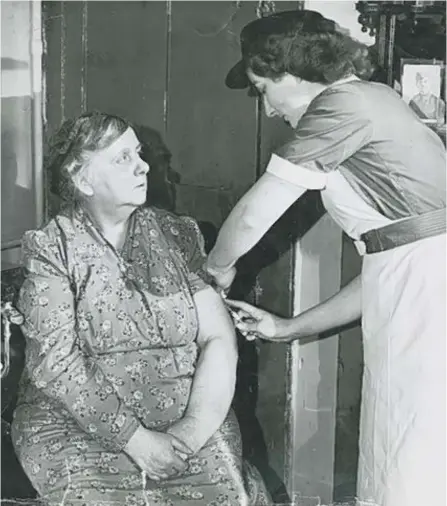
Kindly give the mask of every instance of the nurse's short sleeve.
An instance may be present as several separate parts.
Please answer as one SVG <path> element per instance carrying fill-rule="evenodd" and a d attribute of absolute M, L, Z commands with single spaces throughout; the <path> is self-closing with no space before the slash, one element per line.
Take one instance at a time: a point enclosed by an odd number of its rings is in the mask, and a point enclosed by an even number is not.
<path fill-rule="evenodd" d="M 368 116 L 364 97 L 358 87 L 361 83 L 350 83 L 329 88 L 316 97 L 298 123 L 293 139 L 281 147 L 276 153 L 280 157 L 298 166 L 306 167 L 310 170 L 328 172 L 334 170 L 369 142 L 372 136 L 372 123 Z"/>
<path fill-rule="evenodd" d="M 313 170 L 305 166 L 295 164 L 273 153 L 272 155 L 266 169 L 266 173 L 275 176 L 281 180 L 300 188 L 307 190 L 321 190 L 325 188 L 327 180 L 327 174 L 318 170 Z"/>

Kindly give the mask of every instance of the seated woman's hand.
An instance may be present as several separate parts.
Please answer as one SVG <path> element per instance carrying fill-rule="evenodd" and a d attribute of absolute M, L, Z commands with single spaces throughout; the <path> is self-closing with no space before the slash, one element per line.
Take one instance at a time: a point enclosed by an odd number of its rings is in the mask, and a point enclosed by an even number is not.
<path fill-rule="evenodd" d="M 245 302 L 226 299 L 225 303 L 231 308 L 231 312 L 237 329 L 245 336 L 247 340 L 252 340 L 259 338 L 270 341 L 279 342 L 288 342 L 292 337 L 288 335 L 287 328 L 287 319 L 279 317 L 259 308 L 253 306 Z"/>
<path fill-rule="evenodd" d="M 187 466 L 185 461 L 187 457 L 192 454 L 191 450 L 181 441 L 172 435 L 148 430 L 140 426 L 128 442 L 124 450 L 146 474 L 151 479 L 158 481 L 164 479 L 180 474 L 186 470 Z"/>
<path fill-rule="evenodd" d="M 178 439 L 182 441 L 192 450 L 193 454 L 197 453 L 206 442 L 201 437 L 199 426 L 199 421 L 193 417 L 185 416 L 185 417 L 171 425 L 167 431 L 170 434 L 174 436 Z"/>

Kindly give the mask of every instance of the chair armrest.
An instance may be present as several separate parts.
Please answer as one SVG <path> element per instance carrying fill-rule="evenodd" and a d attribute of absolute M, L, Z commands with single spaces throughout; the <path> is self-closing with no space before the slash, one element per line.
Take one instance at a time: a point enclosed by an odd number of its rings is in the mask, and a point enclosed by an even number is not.
<path fill-rule="evenodd" d="M 6 302 L 1 304 L 1 317 L 4 327 L 4 331 L 2 337 L 2 354 L 0 368 L 0 378 L 4 378 L 8 374 L 10 366 L 10 348 L 11 328 L 11 324 L 16 325 L 23 325 L 24 319 L 20 312 L 16 308 L 12 306 L 11 302 Z"/>

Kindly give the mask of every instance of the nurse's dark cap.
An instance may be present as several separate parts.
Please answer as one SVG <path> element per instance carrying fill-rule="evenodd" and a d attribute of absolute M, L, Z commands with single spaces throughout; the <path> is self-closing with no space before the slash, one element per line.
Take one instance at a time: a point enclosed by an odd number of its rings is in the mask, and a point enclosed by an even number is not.
<path fill-rule="evenodd" d="M 311 32 L 328 29 L 328 24 L 323 22 L 328 21 L 318 12 L 306 10 L 294 10 L 292 11 L 283 11 L 252 21 L 243 28 L 240 37 L 242 57 L 230 70 L 227 75 L 225 81 L 226 86 L 232 89 L 243 89 L 249 87 L 250 83 L 246 73 L 246 60 L 248 56 L 259 53 L 270 35 L 279 35 L 292 32 L 297 33 L 307 31 Z"/>

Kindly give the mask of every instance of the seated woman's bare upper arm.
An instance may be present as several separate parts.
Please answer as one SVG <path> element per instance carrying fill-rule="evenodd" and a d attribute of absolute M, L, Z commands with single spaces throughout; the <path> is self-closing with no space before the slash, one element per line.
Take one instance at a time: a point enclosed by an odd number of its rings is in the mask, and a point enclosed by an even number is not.
<path fill-rule="evenodd" d="M 196 292 L 193 298 L 195 303 L 198 317 L 199 325 L 198 344 L 201 346 L 214 339 L 220 339 L 227 343 L 231 347 L 237 348 L 236 343 L 236 336 L 233 323 L 231 318 L 220 295 L 212 288 L 208 286 L 200 291 Z"/>

